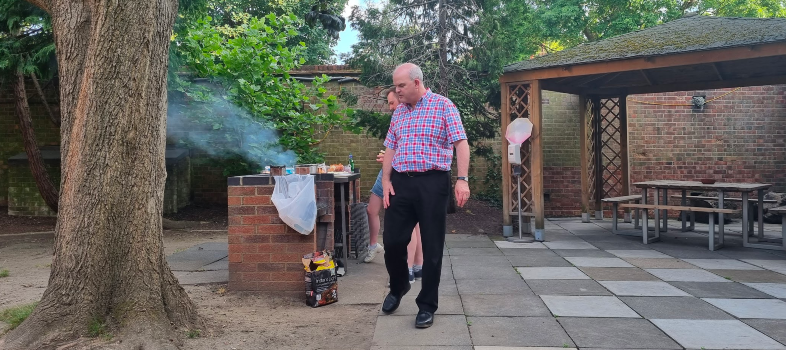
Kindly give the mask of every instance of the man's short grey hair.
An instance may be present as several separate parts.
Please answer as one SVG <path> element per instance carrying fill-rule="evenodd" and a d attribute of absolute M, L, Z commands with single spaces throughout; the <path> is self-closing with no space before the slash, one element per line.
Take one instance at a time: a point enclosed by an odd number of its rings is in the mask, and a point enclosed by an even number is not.
<path fill-rule="evenodd" d="M 423 73 L 421 69 L 418 65 L 410 63 L 404 63 L 404 64 L 397 66 L 396 69 L 397 70 L 403 66 L 408 65 L 412 65 L 409 69 L 409 76 L 411 80 L 419 80 L 423 83 Z"/>

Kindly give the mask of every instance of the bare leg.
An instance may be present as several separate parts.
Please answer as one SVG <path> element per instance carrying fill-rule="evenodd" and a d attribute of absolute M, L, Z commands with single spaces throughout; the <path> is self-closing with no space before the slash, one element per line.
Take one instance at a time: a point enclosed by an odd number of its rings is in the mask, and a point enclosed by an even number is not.
<path fill-rule="evenodd" d="M 416 249 L 414 257 L 414 261 L 413 261 L 415 265 L 423 265 L 423 252 L 420 234 L 420 229 L 419 225 L 416 225 L 415 229 L 413 231 L 413 238 L 417 243 Z"/>
<path fill-rule="evenodd" d="M 417 249 L 420 244 L 419 225 L 416 225 L 412 233 L 412 238 L 409 243 L 407 247 L 408 257 L 407 261 L 409 269 L 412 269 L 415 262 L 416 257 Z M 420 261 L 422 266 L 422 252 L 421 254 Z"/>
<path fill-rule="evenodd" d="M 373 194 L 369 196 L 369 201 L 367 209 L 369 230 L 370 237 L 369 238 L 370 245 L 374 245 L 377 244 L 379 231 L 380 231 L 380 215 L 379 215 L 382 205 L 382 199 Z"/>

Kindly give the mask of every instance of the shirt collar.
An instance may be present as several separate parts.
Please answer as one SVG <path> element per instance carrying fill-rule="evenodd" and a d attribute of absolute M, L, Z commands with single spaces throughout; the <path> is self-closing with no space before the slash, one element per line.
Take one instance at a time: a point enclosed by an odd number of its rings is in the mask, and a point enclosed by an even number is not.
<path fill-rule="evenodd" d="M 422 97 L 418 100 L 414 106 L 410 106 L 409 104 L 405 104 L 405 107 L 410 111 L 417 107 L 421 102 L 426 101 L 431 99 L 431 98 L 434 94 L 429 87 L 428 89 L 427 87 L 426 93 L 422 95 Z"/>

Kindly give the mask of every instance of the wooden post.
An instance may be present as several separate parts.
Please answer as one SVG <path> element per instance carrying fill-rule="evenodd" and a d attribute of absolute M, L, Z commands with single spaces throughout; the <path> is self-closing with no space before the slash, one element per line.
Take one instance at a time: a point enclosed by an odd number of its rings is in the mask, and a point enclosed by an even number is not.
<path fill-rule="evenodd" d="M 603 178 L 604 172 L 602 151 L 603 151 L 601 128 L 601 119 L 600 115 L 601 105 L 601 98 L 598 96 L 593 96 L 592 99 L 593 110 L 592 108 L 593 129 L 592 136 L 594 140 L 594 151 L 593 149 L 595 166 L 595 188 L 592 200 L 593 207 L 595 211 L 595 220 L 603 220 L 602 198 L 604 189 L 603 188 Z"/>
<path fill-rule="evenodd" d="M 627 95 L 620 95 L 618 105 L 619 111 L 620 143 L 620 152 L 622 176 L 622 195 L 625 196 L 630 195 L 630 174 L 629 159 L 628 136 L 628 129 L 627 124 L 628 120 L 627 115 Z M 630 222 L 630 210 L 628 207 L 625 211 L 625 222 Z"/>
<path fill-rule="evenodd" d="M 502 188 L 501 186 L 503 201 L 503 225 L 508 226 L 512 225 L 511 212 L 511 198 L 510 194 L 511 182 L 511 167 L 508 161 L 508 143 L 505 137 L 507 127 L 511 121 L 510 120 L 510 112 L 509 83 L 501 83 L 501 137 L 502 173 Z"/>
<path fill-rule="evenodd" d="M 581 181 L 581 192 L 582 200 L 581 204 L 582 208 L 582 222 L 589 222 L 590 213 L 589 182 L 589 161 L 587 151 L 587 145 L 589 140 L 587 138 L 587 95 L 579 95 L 580 131 L 580 151 Z"/>
<path fill-rule="evenodd" d="M 535 220 L 535 239 L 539 241 L 543 241 L 544 219 L 545 212 L 544 207 L 543 158 L 542 105 L 541 84 L 539 80 L 535 80 L 531 83 L 530 106 L 530 117 L 533 127 L 531 138 L 531 171 L 533 212 Z"/>

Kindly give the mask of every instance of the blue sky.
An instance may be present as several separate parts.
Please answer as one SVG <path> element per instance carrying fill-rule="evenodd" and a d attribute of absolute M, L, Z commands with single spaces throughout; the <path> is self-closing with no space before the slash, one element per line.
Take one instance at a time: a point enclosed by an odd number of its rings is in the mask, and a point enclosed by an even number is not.
<path fill-rule="evenodd" d="M 334 49 L 337 56 L 343 53 L 347 53 L 351 52 L 351 46 L 358 42 L 358 32 L 350 27 L 350 23 L 347 23 L 347 28 L 340 33 L 340 37 L 338 42 Z M 342 14 L 348 20 L 352 6 L 360 5 L 360 0 L 349 0 Z M 368 6 L 368 3 L 375 3 L 379 0 L 369 0 L 363 3 Z M 343 63 L 339 56 L 337 60 L 339 64 Z"/>

